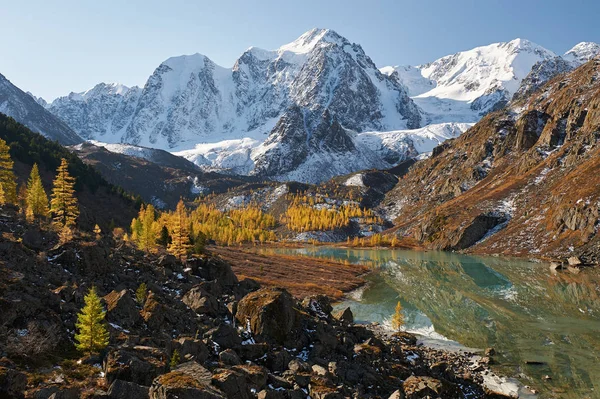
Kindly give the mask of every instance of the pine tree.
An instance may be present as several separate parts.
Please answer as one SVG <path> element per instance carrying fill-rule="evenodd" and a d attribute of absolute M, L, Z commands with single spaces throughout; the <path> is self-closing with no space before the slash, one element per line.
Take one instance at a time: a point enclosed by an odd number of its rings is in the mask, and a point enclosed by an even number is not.
<path fill-rule="evenodd" d="M 154 230 L 155 214 L 155 209 L 150 203 L 146 208 L 140 211 L 141 227 L 140 232 L 139 230 L 137 241 L 138 241 L 138 245 L 142 250 L 149 251 L 155 247 L 156 241 L 156 234 Z"/>
<path fill-rule="evenodd" d="M 49 215 L 48 202 L 48 198 L 41 181 L 37 164 L 38 163 L 34 163 L 27 183 L 26 202 L 27 212 L 28 216 L 45 218 Z"/>
<path fill-rule="evenodd" d="M 181 360 L 179 351 L 176 348 L 173 352 L 170 362 L 170 368 L 173 369 L 179 364 Z"/>
<path fill-rule="evenodd" d="M 136 290 L 135 295 L 136 295 L 136 299 L 139 304 L 143 306 L 147 296 L 147 286 L 143 281 Z"/>
<path fill-rule="evenodd" d="M 177 205 L 175 212 L 172 216 L 171 237 L 172 242 L 167 249 L 173 255 L 181 259 L 185 257 L 190 252 L 191 246 L 189 240 L 188 222 L 186 209 L 182 199 L 181 198 Z"/>
<path fill-rule="evenodd" d="M 398 301 L 396 306 L 395 308 L 395 312 L 392 318 L 392 328 L 395 330 L 400 330 L 404 324 L 404 316 L 402 310 L 403 310 L 400 301 Z"/>
<path fill-rule="evenodd" d="M 76 347 L 79 351 L 89 354 L 97 353 L 106 347 L 109 342 L 109 334 L 104 324 L 104 321 L 106 313 L 103 309 L 100 299 L 97 294 L 95 287 L 91 287 L 84 299 L 85 305 L 82 310 L 78 315 L 78 320 L 76 324 L 78 332 L 75 336 L 77 342 Z"/>
<path fill-rule="evenodd" d="M 75 224 L 75 221 L 79 214 L 77 200 L 74 195 L 74 186 L 75 178 L 71 177 L 68 172 L 68 164 L 66 159 L 62 157 L 61 164 L 57 170 L 57 175 L 53 183 L 53 187 L 51 203 L 51 211 L 53 215 L 54 223 L 57 227 L 61 228 L 65 226 L 69 227 Z"/>
<path fill-rule="evenodd" d="M 9 152 L 9 147 L 4 140 L 0 139 L 0 185 L 3 192 L 1 204 L 9 203 L 14 205 L 17 201 L 16 180 L 13 170 L 13 165 L 14 163 L 11 158 Z"/>

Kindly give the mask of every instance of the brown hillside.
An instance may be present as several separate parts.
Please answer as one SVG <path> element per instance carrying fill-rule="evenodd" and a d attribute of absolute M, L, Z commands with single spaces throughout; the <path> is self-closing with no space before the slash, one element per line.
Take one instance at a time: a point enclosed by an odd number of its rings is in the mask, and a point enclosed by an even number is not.
<path fill-rule="evenodd" d="M 506 255 L 564 257 L 573 250 L 595 261 L 599 252 L 597 231 L 600 202 L 600 148 L 597 143 L 600 133 L 600 59 L 591 61 L 569 74 L 559 76 L 528 98 L 512 104 L 503 110 L 490 114 L 459 138 L 446 143 L 434 151 L 432 158 L 416 164 L 388 195 L 382 206 L 390 213 L 395 215 L 399 233 L 416 237 L 432 248 L 445 249 L 467 249 L 482 253 L 498 253 Z"/>

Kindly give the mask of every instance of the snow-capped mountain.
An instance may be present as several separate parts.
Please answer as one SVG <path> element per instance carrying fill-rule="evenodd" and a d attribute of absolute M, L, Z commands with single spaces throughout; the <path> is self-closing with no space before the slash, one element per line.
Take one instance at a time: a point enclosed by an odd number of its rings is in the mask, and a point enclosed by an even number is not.
<path fill-rule="evenodd" d="M 313 29 L 292 42 L 272 51 L 251 47 L 241 55 L 232 68 L 220 67 L 204 55 L 198 54 L 169 58 L 156 69 L 142 88 L 102 83 L 83 93 L 72 93 L 49 104 L 48 109 L 64 120 L 85 138 L 110 143 L 123 143 L 173 151 L 207 170 L 226 170 L 231 173 L 260 175 L 283 180 L 290 179 L 317 182 L 342 173 L 350 173 L 362 168 L 383 168 L 425 151 L 417 142 L 441 142 L 446 137 L 454 137 L 487 113 L 503 106 L 517 93 L 530 93 L 550 78 L 591 58 L 599 50 L 595 43 L 581 43 L 561 56 L 523 39 L 483 46 L 444 57 L 426 65 L 377 68 L 359 45 L 352 43 L 332 30 Z M 430 124 L 429 130 L 417 129 Z"/>
<path fill-rule="evenodd" d="M 600 45 L 590 42 L 583 42 L 578 44 L 561 56 L 543 60 L 536 63 L 532 68 L 528 75 L 523 79 L 519 88 L 513 97 L 513 101 L 524 98 L 531 94 L 549 80 L 558 75 L 571 71 L 600 54 Z"/>
<path fill-rule="evenodd" d="M 382 72 L 395 77 L 407 87 L 414 101 L 425 111 L 427 121 L 432 123 L 449 122 L 476 122 L 485 114 L 506 104 L 519 87 L 520 83 L 526 76 L 536 62 L 554 58 L 555 54 L 539 45 L 523 39 L 516 39 L 509 42 L 491 44 L 443 57 L 433 62 L 415 67 L 396 66 L 381 68 Z"/>
<path fill-rule="evenodd" d="M 0 112 L 9 116 L 31 129 L 32 131 L 37 132 L 52 140 L 56 140 L 64 145 L 80 144 L 83 140 L 65 123 L 47 110 L 39 103 L 40 99 L 36 99 L 31 95 L 24 92 L 14 85 L 0 73 Z"/>
<path fill-rule="evenodd" d="M 65 97 L 60 97 L 47 106 L 50 111 L 65 121 L 85 139 L 94 139 L 111 143 L 120 142 L 121 138 L 120 132 L 129 124 L 138 102 L 141 91 L 138 87 L 129 88 L 120 84 L 112 84 L 100 83 L 88 91 L 81 93 L 71 93 Z"/>
<path fill-rule="evenodd" d="M 572 63 L 576 66 L 578 66 L 592 59 L 600 54 L 600 45 L 596 43 L 592 42 L 581 42 L 565 53 L 563 56 L 564 59 Z"/>
<path fill-rule="evenodd" d="M 228 140 L 216 143 L 199 144 L 193 149 L 173 153 L 200 165 L 207 170 L 226 171 L 237 174 L 262 174 L 278 180 L 292 180 L 316 183 L 333 177 L 367 169 L 388 169 L 409 158 L 428 153 L 447 139 L 457 137 L 473 125 L 466 123 L 446 123 L 431 125 L 422 128 L 380 132 L 376 131 L 358 133 L 345 129 L 329 114 L 323 115 L 321 123 L 315 128 L 309 140 L 293 133 L 298 131 L 297 126 L 302 120 L 298 112 L 293 110 L 283 116 L 269 138 L 264 143 L 251 139 Z"/>
<path fill-rule="evenodd" d="M 306 33 L 295 41 L 274 51 L 251 48 L 244 52 L 231 69 L 218 66 L 207 57 L 199 54 L 169 58 L 157 68 L 141 90 L 136 88 L 115 90 L 114 86 L 100 84 L 90 91 L 56 99 L 48 108 L 65 120 L 85 137 L 108 142 L 122 142 L 165 149 L 188 149 L 201 142 L 248 137 L 264 140 L 280 118 L 290 109 L 298 106 L 304 115 L 307 136 L 325 110 L 336 116 L 344 127 L 360 131 L 414 128 L 421 126 L 420 113 L 400 83 L 381 73 L 359 45 L 352 43 L 331 30 L 315 29 Z"/>

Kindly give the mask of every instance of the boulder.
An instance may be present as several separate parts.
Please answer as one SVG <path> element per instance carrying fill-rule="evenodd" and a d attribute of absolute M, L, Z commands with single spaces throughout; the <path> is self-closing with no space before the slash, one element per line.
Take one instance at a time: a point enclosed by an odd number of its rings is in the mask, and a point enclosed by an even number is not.
<path fill-rule="evenodd" d="M 51 387 L 46 387 L 36 390 L 33 394 L 33 399 L 47 399 L 53 394 L 59 391 L 59 388 L 56 386 L 49 386 Z"/>
<path fill-rule="evenodd" d="M 220 259 L 214 258 L 192 258 L 187 261 L 187 266 L 192 269 L 192 273 L 208 281 L 217 281 L 222 286 L 230 289 L 237 285 L 238 281 L 237 277 L 233 272 L 230 265 L 226 262 Z"/>
<path fill-rule="evenodd" d="M 567 261 L 569 266 L 578 266 L 582 265 L 582 261 L 577 257 L 575 256 L 571 256 L 573 257 L 569 257 Z"/>
<path fill-rule="evenodd" d="M 26 387 L 27 383 L 27 377 L 25 374 L 15 370 L 4 367 L 0 367 L 0 397 L 12 397 L 19 398 L 23 397 L 23 393 Z"/>
<path fill-rule="evenodd" d="M 30 228 L 23 234 L 22 239 L 22 244 L 26 247 L 33 250 L 38 251 L 42 251 L 46 243 L 46 238 L 43 232 L 38 228 Z"/>
<path fill-rule="evenodd" d="M 131 328 L 140 323 L 142 319 L 136 304 L 127 290 L 120 291 L 113 291 L 103 297 L 106 304 L 107 311 L 106 316 L 107 321 L 114 323 L 125 328 Z"/>
<path fill-rule="evenodd" d="M 267 365 L 271 371 L 276 372 L 282 372 L 288 369 L 288 365 L 292 359 L 292 355 L 285 350 L 280 350 L 282 351 L 277 351 L 271 352 L 267 354 Z"/>
<path fill-rule="evenodd" d="M 205 335 L 209 340 L 218 345 L 220 349 L 234 348 L 240 345 L 242 341 L 236 329 L 229 325 L 224 323 L 221 323 L 216 327 L 208 331 Z"/>
<path fill-rule="evenodd" d="M 155 378 L 149 391 L 150 399 L 225 399 L 226 397 L 223 393 L 210 386 L 212 376 L 210 372 L 200 365 L 195 362 L 187 362 L 179 366 L 174 370 L 168 373 Z"/>
<path fill-rule="evenodd" d="M 182 301 L 195 312 L 199 314 L 206 314 L 212 317 L 218 316 L 222 306 L 219 302 L 216 297 L 207 292 L 206 290 L 199 286 L 195 286 L 183 296 Z"/>
<path fill-rule="evenodd" d="M 233 399 L 249 399 L 253 397 L 246 382 L 246 377 L 241 373 L 237 371 L 229 369 L 217 369 L 215 373 L 212 377 L 212 384 L 224 392 L 227 397 Z"/>
<path fill-rule="evenodd" d="M 117 379 L 111 385 L 107 393 L 107 399 L 118 399 L 122 398 L 133 399 L 147 399 L 149 396 L 149 387 L 139 385 L 132 382 L 125 381 Z"/>
<path fill-rule="evenodd" d="M 165 306 L 161 302 L 157 295 L 150 291 L 146 300 L 143 308 L 141 314 L 149 329 L 158 331 L 164 328 L 165 320 L 167 311 Z"/>
<path fill-rule="evenodd" d="M 312 370 L 311 365 L 308 363 L 299 359 L 294 359 L 290 361 L 288 365 L 288 369 L 292 371 L 294 373 L 307 372 L 311 372 Z"/>
<path fill-rule="evenodd" d="M 237 349 L 237 352 L 243 360 L 256 360 L 263 357 L 269 352 L 269 348 L 268 344 L 264 343 L 245 343 Z"/>
<path fill-rule="evenodd" d="M 403 388 L 405 393 L 406 399 L 411 399 L 447 397 L 454 397 L 455 391 L 449 383 L 431 377 L 421 376 L 410 376 L 403 382 Z"/>
<path fill-rule="evenodd" d="M 232 367 L 232 369 L 237 371 L 243 374 L 249 387 L 257 391 L 259 391 L 265 387 L 268 379 L 268 370 L 263 367 L 255 365 L 250 365 L 246 364 Z"/>
<path fill-rule="evenodd" d="M 236 317 L 238 321 L 244 325 L 249 324 L 252 333 L 262 338 L 267 341 L 271 341 L 282 344 L 291 336 L 297 317 L 293 298 L 286 290 L 277 288 L 264 288 L 247 295 L 239 302 Z"/>
<path fill-rule="evenodd" d="M 107 381 L 110 383 L 118 379 L 146 386 L 150 386 L 152 382 L 158 375 L 163 374 L 168 371 L 168 357 L 165 352 L 153 347 L 136 346 L 132 348 L 118 348 L 110 351 L 105 360 L 103 367 Z"/>
<path fill-rule="evenodd" d="M 333 310 L 330 299 L 324 295 L 313 295 L 315 296 L 306 297 L 302 302 L 302 306 L 308 310 L 312 314 L 320 318 L 325 320 L 329 319 Z"/>
<path fill-rule="evenodd" d="M 312 378 L 309 385 L 309 389 L 310 397 L 314 399 L 344 399 L 345 397 L 331 382 L 326 379 L 322 378 Z"/>
<path fill-rule="evenodd" d="M 89 245 L 82 245 L 78 246 L 78 251 L 77 258 L 81 260 L 82 272 L 89 276 L 96 275 L 102 275 L 108 273 L 110 274 L 113 263 L 110 258 L 110 248 L 100 244 L 102 243 L 96 241 Z"/>
<path fill-rule="evenodd" d="M 230 349 L 227 349 L 219 353 L 219 359 L 224 365 L 231 366 L 240 365 L 242 362 L 240 358 L 234 350 Z"/>
<path fill-rule="evenodd" d="M 80 392 L 79 388 L 68 388 L 66 389 L 62 389 L 54 393 L 47 398 L 49 399 L 79 399 L 80 397 Z"/>
<path fill-rule="evenodd" d="M 339 321 L 343 324 L 350 324 L 354 323 L 354 319 L 352 311 L 351 311 L 350 307 L 346 307 L 346 308 L 336 311 L 332 314 L 335 319 Z"/>
<path fill-rule="evenodd" d="M 194 360 L 200 363 L 204 363 L 209 355 L 209 351 L 205 344 L 200 340 L 195 339 L 187 337 L 184 337 L 174 342 L 173 349 L 177 349 L 179 351 L 181 358 L 189 360 Z"/>

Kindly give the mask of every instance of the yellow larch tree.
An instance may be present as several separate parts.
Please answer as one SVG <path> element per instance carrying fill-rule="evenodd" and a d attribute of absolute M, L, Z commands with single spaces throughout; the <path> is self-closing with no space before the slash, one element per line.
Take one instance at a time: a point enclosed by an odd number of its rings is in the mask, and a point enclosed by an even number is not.
<path fill-rule="evenodd" d="M 182 199 L 180 199 L 174 213 L 171 217 L 171 238 L 172 240 L 167 249 L 173 255 L 181 259 L 186 257 L 191 250 L 191 246 L 189 236 L 189 225 L 186 207 Z"/>
<path fill-rule="evenodd" d="M 66 159 L 62 158 L 61 163 L 57 170 L 57 175 L 53 183 L 51 203 L 51 211 L 55 226 L 61 229 L 65 227 L 70 228 L 74 225 L 79 213 L 77 200 L 74 195 L 75 191 L 74 189 L 75 179 L 68 172 L 68 163 Z"/>
<path fill-rule="evenodd" d="M 9 154 L 9 147 L 4 140 L 0 139 L 0 187 L 2 190 L 1 200 L 0 204 L 8 203 L 13 204 L 17 203 L 16 180 L 13 170 L 13 165 L 14 163 Z"/>
<path fill-rule="evenodd" d="M 26 200 L 26 206 L 27 208 L 26 213 L 29 218 L 45 218 L 49 216 L 48 198 L 43 186 L 40 176 L 37 163 L 34 163 L 27 183 Z"/>

